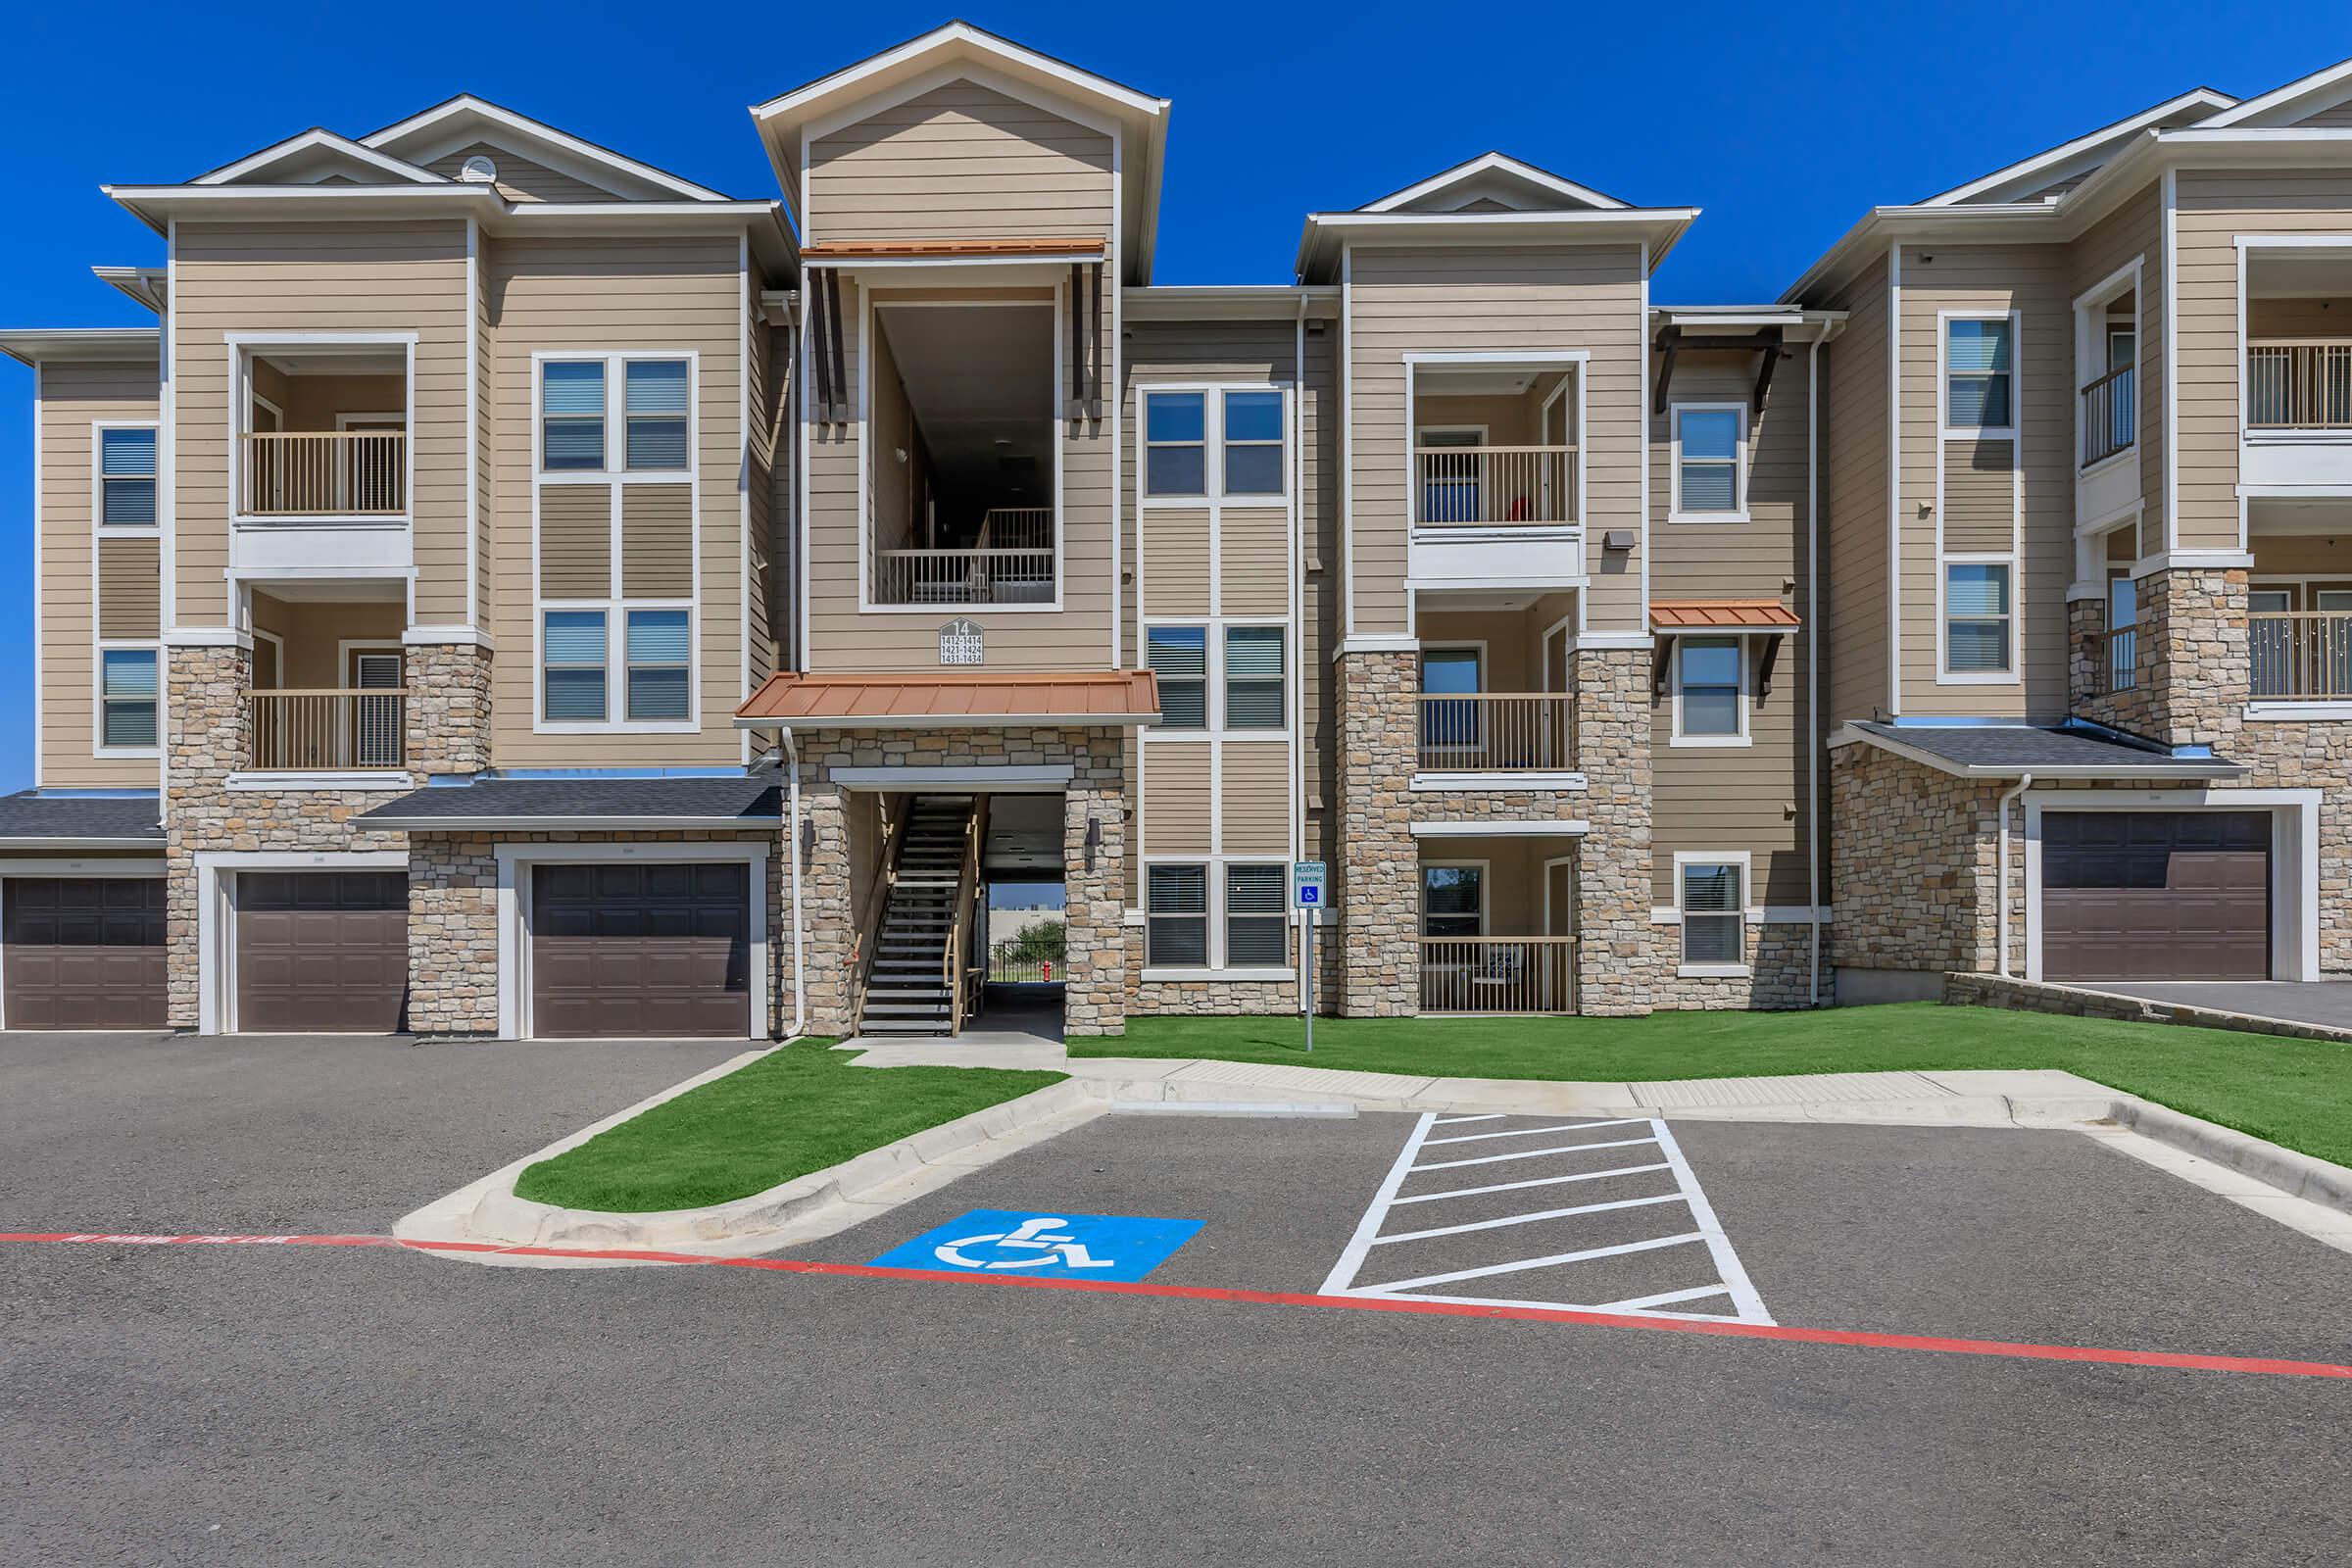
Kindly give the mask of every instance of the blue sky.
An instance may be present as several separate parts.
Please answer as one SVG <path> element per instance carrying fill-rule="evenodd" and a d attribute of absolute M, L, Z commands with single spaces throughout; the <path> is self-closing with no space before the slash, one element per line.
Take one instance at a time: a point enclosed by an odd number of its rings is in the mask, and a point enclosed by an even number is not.
<path fill-rule="evenodd" d="M 1157 282 L 1286 281 L 1304 211 L 1352 207 L 1494 146 L 1639 204 L 1695 204 L 1706 214 L 1658 274 L 1659 300 L 1697 303 L 1773 298 L 1872 203 L 1917 199 L 2202 82 L 2246 96 L 2352 54 L 2341 0 L 2118 9 L 2054 1 L 1949 8 L 1806 6 L 1779 16 L 1751 5 L 1541 5 L 1277 7 L 1261 3 L 1120 8 L 976 4 L 963 13 L 974 23 L 1174 101 Z M 91 264 L 160 262 L 161 241 L 98 194 L 99 183 L 181 180 L 314 124 L 361 134 L 457 92 L 469 90 L 736 195 L 776 194 L 744 107 L 934 26 L 954 12 L 900 4 L 722 6 L 403 4 L 394 27 L 367 10 L 167 7 L 127 14 L 92 5 L 26 8 L 10 21 L 12 55 L 41 68 L 16 73 L 0 102 L 0 146 L 11 150 L 18 218 L 0 254 L 0 325 L 132 325 L 139 310 L 88 276 Z M 0 367 L 0 789 L 30 783 L 30 373 L 9 361 Z"/>

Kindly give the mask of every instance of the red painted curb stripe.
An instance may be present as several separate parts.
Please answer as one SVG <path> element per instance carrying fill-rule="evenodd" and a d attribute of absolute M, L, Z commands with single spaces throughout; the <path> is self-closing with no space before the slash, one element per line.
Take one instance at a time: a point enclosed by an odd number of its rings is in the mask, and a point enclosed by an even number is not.
<path fill-rule="evenodd" d="M 400 1247 L 418 1250 L 725 1267 L 810 1276 L 992 1286 L 1005 1288 L 1577 1325 L 1768 1341 L 2081 1363 L 2352 1380 L 2352 1365 L 2283 1359 L 2135 1350 L 1629 1315 L 1562 1308 L 1495 1306 L 1396 1298 L 1348 1297 L 1246 1289 L 1052 1278 L 1026 1278 L 781 1258 L 708 1256 L 647 1250 L 556 1248 L 462 1242 L 401 1241 L 386 1237 L 320 1235 L 146 1235 L 112 1233 L 0 1233 L 0 1242 L 141 1245 L 276 1245 L 337 1247 Z"/>

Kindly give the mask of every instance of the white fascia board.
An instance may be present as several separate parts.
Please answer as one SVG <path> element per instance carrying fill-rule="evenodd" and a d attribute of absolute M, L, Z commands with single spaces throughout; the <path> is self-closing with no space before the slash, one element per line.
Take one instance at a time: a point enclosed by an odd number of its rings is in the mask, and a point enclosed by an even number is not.
<path fill-rule="evenodd" d="M 12 852 L 37 850 L 49 851 L 146 849 L 161 852 L 164 844 L 155 838 L 97 837 L 81 836 L 12 836 L 0 837 L 0 848 Z M 24 874 L 22 866 L 0 861 L 0 874 Z M 156 867 L 159 872 L 162 864 L 158 861 Z"/>
<path fill-rule="evenodd" d="M 362 138 L 363 146 L 380 148 L 413 139 L 456 117 L 468 117 L 598 167 L 654 184 L 695 201 L 726 201 L 722 194 L 545 123 L 469 95 L 462 95 Z"/>
<path fill-rule="evenodd" d="M 2218 129 L 2232 126 L 2278 109 L 2302 109 L 2304 99 L 2326 99 L 2331 89 L 2341 86 L 2347 90 L 2334 97 L 2352 96 L 2352 60 L 2347 60 L 2295 79 L 2255 97 L 2224 108 L 2220 112 L 2196 122 L 2194 129 Z M 2327 107 L 2324 102 L 2310 107 Z"/>
<path fill-rule="evenodd" d="M 1889 738 L 1849 725 L 1834 733 L 1826 744 L 1833 750 L 1853 744 L 1866 744 L 1951 776 L 1986 780 L 2013 779 L 2029 773 L 2036 780 L 2137 781 L 2177 778 L 2191 782 L 2241 777 L 2249 770 L 2243 765 L 2221 761 L 2199 762 L 2194 760 L 2150 756 L 2150 765 L 2114 764 L 2020 765 L 1963 764 L 1919 748 L 1903 745 Z"/>
<path fill-rule="evenodd" d="M 2237 101 L 2211 88 L 2200 87 L 2016 163 L 1915 204 L 1926 207 L 1948 207 L 1966 202 L 1972 195 L 2038 178 L 2045 184 L 2064 177 L 2065 166 L 2115 142 L 2148 128 L 2187 109 L 2207 106 L 2226 111 Z"/>
<path fill-rule="evenodd" d="M 315 150 L 331 151 L 397 178 L 421 184 L 449 184 L 447 177 L 326 129 L 313 128 L 196 177 L 189 183 L 205 186 L 220 185 Z"/>
<path fill-rule="evenodd" d="M 751 109 L 755 120 L 763 123 L 808 113 L 841 94 L 865 87 L 944 51 L 982 56 L 997 64 L 1036 73 L 1074 92 L 1094 95 L 1131 113 L 1149 116 L 1164 115 L 1169 103 L 1004 39 L 956 20 L 895 47 L 827 74 Z"/>
<path fill-rule="evenodd" d="M 373 207 L 389 204 L 397 208 L 443 205 L 454 215 L 485 208 L 495 212 L 507 204 L 490 186 L 442 182 L 430 185 L 196 186 L 192 185 L 138 186 L 101 185 L 101 192 L 160 233 L 168 232 L 170 215 L 191 208 L 194 217 L 217 205 L 228 208 L 285 206 L 304 218 L 329 218 L 337 205 L 366 217 Z"/>
<path fill-rule="evenodd" d="M 0 330 L 0 351 L 31 367 L 46 362 L 147 362 L 160 360 L 161 327 L 128 327 L 124 328 L 52 328 Z"/>
<path fill-rule="evenodd" d="M 1306 217 L 1294 267 L 1303 278 L 1327 239 L 1409 245 L 1436 244 L 1461 240 L 1533 238 L 1563 230 L 1582 239 L 1581 230 L 1596 230 L 1591 242 L 1603 243 L 1623 232 L 1623 243 L 1651 242 L 1650 266 L 1653 270 L 1702 212 L 1696 207 L 1552 212 L 1462 213 L 1313 213 Z"/>
<path fill-rule="evenodd" d="M 1540 187 L 1601 210 L 1624 210 L 1631 205 L 1495 150 L 1444 171 L 1357 210 L 1364 213 L 1391 213 L 1411 202 L 1492 172 L 1504 172 Z"/>
<path fill-rule="evenodd" d="M 748 231 L 755 254 L 762 265 L 778 274 L 788 273 L 798 262 L 798 244 L 783 217 L 783 204 L 775 199 L 672 202 L 504 203 L 483 220 L 484 229 L 496 235 L 555 229 L 566 234 L 631 234 L 651 226 L 666 236 L 684 233 L 731 234 Z"/>

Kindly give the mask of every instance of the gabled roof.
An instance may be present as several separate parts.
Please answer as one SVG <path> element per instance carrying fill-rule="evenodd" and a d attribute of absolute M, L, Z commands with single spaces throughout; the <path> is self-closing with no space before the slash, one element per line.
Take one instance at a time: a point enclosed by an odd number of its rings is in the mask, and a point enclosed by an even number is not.
<path fill-rule="evenodd" d="M 2238 125 L 2285 126 L 2296 120 L 2352 98 L 2352 58 L 2291 81 L 2249 100 L 2239 102 L 2196 123 L 2199 129 L 2219 129 Z"/>
<path fill-rule="evenodd" d="M 447 183 L 444 176 L 321 127 L 314 127 L 200 175 L 189 183 L 210 186 L 256 180 L 270 170 L 301 161 L 341 162 L 374 178 L 425 184 Z"/>
<path fill-rule="evenodd" d="M 1169 102 L 957 20 L 786 92 L 750 110 L 786 199 L 798 213 L 803 210 L 803 144 L 959 76 L 1084 122 L 1119 132 L 1122 140 L 1121 223 L 1128 282 L 1148 282 L 1155 240 Z"/>
<path fill-rule="evenodd" d="M 1296 277 L 1308 284 L 1336 281 L 1341 253 L 1348 243 L 1421 245 L 1436 240 L 1481 245 L 1546 243 L 1553 245 L 1646 244 L 1652 272 L 1700 214 L 1697 208 L 1645 208 L 1621 206 L 1606 209 L 1479 212 L 1324 212 L 1307 214 L 1295 263 Z"/>
<path fill-rule="evenodd" d="M 518 144 L 515 151 L 531 154 L 555 169 L 627 198 L 663 200 L 729 201 L 719 192 L 476 96 L 462 93 L 361 138 L 366 147 L 425 163 L 477 140 Z"/>
<path fill-rule="evenodd" d="M 2007 779 L 2031 773 L 2037 779 L 2069 778 L 2130 780 L 2164 778 L 2220 779 L 2244 776 L 2247 765 L 2211 756 L 2180 756 L 2106 732 L 2067 725 L 1984 724 L 1947 726 L 1852 720 L 1831 736 L 1830 748 L 1866 744 L 1940 771 L 1967 778 Z"/>
<path fill-rule="evenodd" d="M 2128 140 L 2150 128 L 2204 122 L 2205 116 L 2235 104 L 2236 100 L 2213 88 L 2200 86 L 1915 204 L 1922 207 L 1940 207 L 1971 203 L 1992 203 L 2032 194 L 2084 174 L 2109 159 Z"/>
<path fill-rule="evenodd" d="M 1626 209 L 1630 204 L 1498 151 L 1489 151 L 1356 209 L 1363 214 L 1404 211 L 1452 212 L 1485 198 L 1516 210 L 1558 210 L 1563 204 L 1591 209 Z"/>

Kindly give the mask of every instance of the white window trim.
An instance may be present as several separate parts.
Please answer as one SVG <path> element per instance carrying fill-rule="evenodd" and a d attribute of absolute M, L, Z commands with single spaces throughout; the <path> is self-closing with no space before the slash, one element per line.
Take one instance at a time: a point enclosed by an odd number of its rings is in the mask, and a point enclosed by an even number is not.
<path fill-rule="evenodd" d="M 1149 511 L 1209 507 L 1281 509 L 1287 507 L 1291 498 L 1293 457 L 1296 435 L 1290 385 L 1268 381 L 1154 381 L 1137 386 L 1136 481 L 1138 506 Z M 1224 394 L 1270 393 L 1281 397 L 1283 488 L 1277 491 L 1227 493 L 1224 487 Z M 1190 445 L 1194 443 L 1152 443 L 1149 438 L 1149 398 L 1170 395 L 1200 395 L 1203 404 L 1203 491 L 1198 494 L 1152 494 L 1149 489 L 1149 451 L 1154 445 Z"/>
<path fill-rule="evenodd" d="M 1127 912 L 1127 923 L 1143 928 L 1147 960 L 1139 975 L 1142 980 L 1155 982 L 1212 979 L 1222 980 L 1286 981 L 1295 979 L 1298 924 L 1288 906 L 1290 859 L 1261 853 L 1169 853 L 1139 858 L 1144 870 L 1138 884 L 1142 906 Z M 1226 869 L 1235 865 L 1274 866 L 1283 871 L 1286 903 L 1282 915 L 1293 961 L 1279 966 L 1235 966 L 1228 959 Z M 1207 965 L 1156 965 L 1149 963 L 1150 869 L 1154 866 L 1200 866 L 1207 869 Z"/>
<path fill-rule="evenodd" d="M 1669 746 L 1678 749 L 1752 748 L 1753 663 L 1747 633 L 1736 630 L 1695 634 L 1677 633 L 1669 663 L 1671 713 L 1672 724 Z M 1713 641 L 1726 638 L 1734 643 L 1739 661 L 1738 703 L 1738 733 L 1733 735 L 1691 735 L 1685 731 L 1683 656 L 1690 641 Z"/>
<path fill-rule="evenodd" d="M 162 639 L 111 639 L 99 634 L 103 612 L 100 541 L 112 538 L 158 540 L 160 572 L 167 558 L 163 544 L 163 438 L 159 420 L 92 420 L 90 438 L 91 510 L 90 589 L 90 625 L 92 656 L 90 684 L 91 753 L 93 759 L 159 759 L 166 732 L 166 662 Z M 112 429 L 145 429 L 156 433 L 156 522 L 143 525 L 104 524 L 103 432 Z M 156 662 L 155 713 L 157 744 L 141 748 L 105 745 L 104 654 L 110 651 L 141 651 L 153 653 Z M 159 582 L 159 622 L 162 615 L 163 584 Z M 39 686 L 36 649 L 35 685 Z"/>
<path fill-rule="evenodd" d="M 1676 852 L 1673 858 L 1674 891 L 1674 924 L 1677 929 L 1677 976 L 1683 978 L 1746 978 L 1753 973 L 1749 963 L 1721 964 L 1691 963 L 1685 958 L 1686 864 L 1730 864 L 1738 867 L 1739 885 L 1735 910 L 1706 912 L 1711 915 L 1737 919 L 1743 949 L 1746 939 L 1752 894 L 1751 853 L 1746 851 Z"/>
<path fill-rule="evenodd" d="M 1748 405 L 1743 402 L 1720 401 L 1671 403 L 1669 409 L 1670 477 L 1669 523 L 1746 523 L 1750 521 L 1751 436 Z M 1735 486 L 1735 506 L 1728 511 L 1685 511 L 1682 495 L 1684 459 L 1683 454 L 1682 416 L 1690 412 L 1729 412 L 1738 419 L 1738 432 L 1732 464 Z"/>
<path fill-rule="evenodd" d="M 308 527 L 368 528 L 408 528 L 413 522 L 416 451 L 415 428 L 416 353 L 420 334 L 411 331 L 371 332 L 231 332 L 222 334 L 229 355 L 231 410 L 227 423 L 226 483 L 231 525 L 261 528 Z M 338 346 L 403 349 L 404 427 L 411 437 L 404 442 L 403 510 L 396 514 L 356 517 L 333 515 L 250 514 L 244 512 L 238 444 L 247 427 L 252 388 L 251 363 L 255 351 L 292 347 L 315 348 Z M 278 416 L 283 428 L 283 411 L 264 400 Z M 534 409 L 537 396 L 534 368 Z"/>
<path fill-rule="evenodd" d="M 1290 617 L 1281 614 L 1238 615 L 1149 615 L 1142 617 L 1144 662 L 1148 668 L 1150 632 L 1166 629 L 1202 629 L 1205 637 L 1204 727 L 1180 729 L 1152 724 L 1137 731 L 1144 744 L 1188 741 L 1288 742 L 1291 738 L 1296 677 L 1297 634 Z M 1229 628 L 1269 627 L 1284 631 L 1283 701 L 1284 725 L 1277 728 L 1231 728 L 1226 721 L 1225 633 Z"/>
<path fill-rule="evenodd" d="M 155 419 L 92 420 L 90 428 L 91 527 L 96 538 L 143 538 L 160 539 L 162 534 L 163 448 L 160 422 Z M 109 524 L 104 521 L 105 478 L 103 472 L 104 432 L 123 429 L 151 431 L 156 435 L 156 468 L 151 476 L 156 486 L 156 521 L 145 524 Z"/>
<path fill-rule="evenodd" d="M 1937 318 L 1936 363 L 1937 426 L 1941 439 L 2017 439 L 2021 423 L 2023 396 L 2022 368 L 2024 365 L 2021 313 L 2017 311 L 1940 310 Z M 2008 372 L 2010 424 L 2000 426 L 1962 426 L 1951 423 L 1949 408 L 1949 326 L 1958 321 L 2005 321 L 2009 326 L 2012 364 Z"/>
<path fill-rule="evenodd" d="M 1936 596 L 1937 666 L 1936 685 L 2018 685 L 2023 679 L 2021 664 L 2022 623 L 2018 562 L 2016 556 L 2001 554 L 1939 555 L 1936 571 Z M 1949 567 L 1968 565 L 1996 565 L 2008 570 L 2008 667 L 1998 671 L 1954 671 L 1949 663 L 1947 598 Z"/>
<path fill-rule="evenodd" d="M 704 718 L 702 621 L 701 355 L 697 349 L 662 349 L 536 351 L 531 357 L 530 454 L 533 486 L 531 534 L 533 734 L 564 735 L 700 733 Z M 550 472 L 544 469 L 544 366 L 550 363 L 602 363 L 606 368 L 606 462 L 624 449 L 625 367 L 631 361 L 684 361 L 687 366 L 687 466 L 681 469 L 580 469 Z M 540 585 L 539 497 L 548 488 L 574 484 L 605 485 L 611 488 L 609 582 L 614 593 L 597 599 L 550 599 Z M 691 593 L 685 597 L 631 598 L 617 591 L 624 585 L 623 516 L 626 488 L 639 485 L 672 485 L 689 489 L 689 565 Z M 633 720 L 626 717 L 626 613 L 638 610 L 685 610 L 688 615 L 688 715 L 682 719 Z M 606 717 L 601 720 L 557 720 L 546 717 L 545 620 L 550 612 L 601 611 L 606 616 Z"/>
<path fill-rule="evenodd" d="M 1479 873 L 1478 940 L 1491 935 L 1491 913 L 1493 882 L 1491 858 L 1420 859 L 1416 871 L 1416 941 L 1471 940 L 1460 938 L 1434 937 L 1428 932 L 1427 872 L 1437 869 L 1476 869 Z"/>
<path fill-rule="evenodd" d="M 161 756 L 165 727 L 166 660 L 161 640 L 95 638 L 91 680 L 92 757 L 102 759 L 155 759 Z M 155 658 L 157 688 L 154 699 L 157 745 L 135 747 L 105 745 L 105 710 L 104 677 L 105 654 L 114 651 L 146 652 Z"/>

